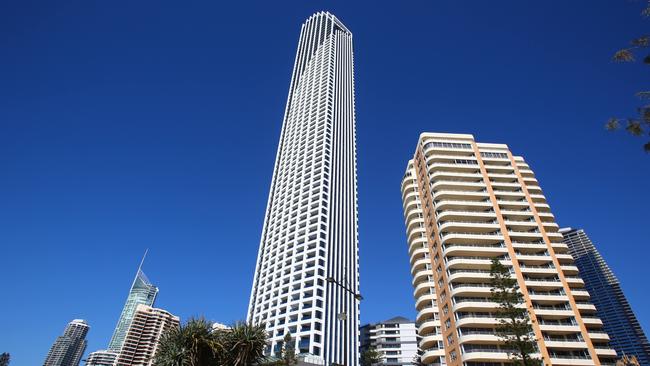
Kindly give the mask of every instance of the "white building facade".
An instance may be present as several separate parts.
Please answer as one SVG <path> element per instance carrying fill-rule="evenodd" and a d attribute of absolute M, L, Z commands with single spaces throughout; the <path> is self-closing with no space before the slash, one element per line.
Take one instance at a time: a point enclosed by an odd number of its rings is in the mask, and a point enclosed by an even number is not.
<path fill-rule="evenodd" d="M 407 365 L 412 366 L 418 358 L 418 352 L 417 329 L 415 322 L 403 317 L 397 317 L 378 323 L 366 325 L 360 328 L 361 351 L 371 348 L 376 349 L 382 356 L 382 362 L 376 365 L 395 366 L 403 366 Z"/>
<path fill-rule="evenodd" d="M 333 364 L 358 365 L 359 300 L 354 296 L 359 293 L 358 262 L 356 152 L 352 34 L 334 15 L 324 12 L 312 15 L 303 25 L 295 61 L 264 222 L 249 306 L 248 319 L 255 323 L 265 323 L 271 336 L 267 354 L 274 355 L 280 347 L 285 333 L 290 332 L 296 343 L 295 349 L 308 361 L 328 365 Z"/>

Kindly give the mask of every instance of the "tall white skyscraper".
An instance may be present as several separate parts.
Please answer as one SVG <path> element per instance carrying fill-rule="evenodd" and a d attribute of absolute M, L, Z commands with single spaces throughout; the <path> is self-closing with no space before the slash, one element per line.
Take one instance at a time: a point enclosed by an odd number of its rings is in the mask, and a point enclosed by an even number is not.
<path fill-rule="evenodd" d="M 287 332 L 291 333 L 299 353 L 310 354 L 306 361 L 328 365 L 333 364 L 358 365 L 359 296 L 357 212 L 355 123 L 352 33 L 334 16 L 324 11 L 310 17 L 302 26 L 277 154 L 264 223 L 249 306 L 248 319 L 255 323 L 266 323 L 272 342 L 266 352 L 273 355 L 282 345 L 282 339 Z"/>

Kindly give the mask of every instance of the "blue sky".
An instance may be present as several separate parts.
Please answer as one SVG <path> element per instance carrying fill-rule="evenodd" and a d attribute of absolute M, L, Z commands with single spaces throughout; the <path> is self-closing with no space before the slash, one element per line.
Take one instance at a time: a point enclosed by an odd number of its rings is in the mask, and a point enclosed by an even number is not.
<path fill-rule="evenodd" d="M 638 16 L 642 4 L 620 0 L 487 1 L 333 2 L 327 1 L 263 2 L 67 1 L 21 1 L 0 3 L 0 291 L 0 352 L 12 352 L 14 366 L 38 365 L 69 320 L 82 317 L 90 322 L 89 350 L 106 347 L 142 253 L 150 248 L 144 271 L 161 288 L 157 305 L 181 316 L 201 315 L 225 323 L 244 318 L 300 24 L 315 11 L 330 10 L 354 32 L 357 103 L 360 248 L 363 322 L 382 320 L 396 315 L 415 316 L 399 190 L 400 179 L 421 131 L 473 133 L 479 141 L 507 143 L 515 153 L 523 155 L 536 173 L 560 225 L 585 228 L 615 272 L 645 329 L 650 329 L 650 316 L 642 304 L 649 302 L 647 210 L 650 157 L 642 152 L 640 139 L 604 131 L 603 124 L 611 115 L 630 116 L 637 104 L 633 94 L 648 85 L 641 65 L 616 65 L 609 60 L 615 50 L 646 31 L 648 23 Z"/>

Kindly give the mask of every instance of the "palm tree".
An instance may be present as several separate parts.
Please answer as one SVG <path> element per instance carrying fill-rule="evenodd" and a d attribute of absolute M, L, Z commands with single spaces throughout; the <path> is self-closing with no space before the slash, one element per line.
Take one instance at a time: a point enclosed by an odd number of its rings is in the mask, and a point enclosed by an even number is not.
<path fill-rule="evenodd" d="M 0 354 L 0 366 L 9 366 L 10 358 L 10 354 L 5 352 L 5 353 Z"/>
<path fill-rule="evenodd" d="M 217 365 L 217 356 L 216 352 L 219 348 L 215 335 L 212 330 L 212 323 L 202 318 L 196 319 L 192 318 L 178 328 L 173 328 L 166 332 L 161 339 L 159 346 L 154 359 L 154 366 L 210 366 Z"/>
<path fill-rule="evenodd" d="M 263 352 L 266 345 L 268 336 L 265 325 L 254 325 L 250 323 L 239 322 L 230 329 L 217 331 L 217 343 L 223 348 L 223 352 L 219 352 L 220 364 L 234 366 L 249 366 L 254 365 L 264 360 Z"/>

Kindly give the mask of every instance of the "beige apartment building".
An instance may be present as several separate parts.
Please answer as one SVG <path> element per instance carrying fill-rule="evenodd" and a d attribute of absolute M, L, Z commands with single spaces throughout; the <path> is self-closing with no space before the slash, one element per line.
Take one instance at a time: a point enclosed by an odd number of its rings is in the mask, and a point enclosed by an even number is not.
<path fill-rule="evenodd" d="M 539 356 L 545 365 L 613 365 L 617 353 L 608 346 L 609 336 L 602 331 L 602 321 L 594 316 L 596 310 L 575 265 L 535 176 L 522 157 L 512 155 L 507 145 L 476 142 L 472 135 L 460 134 L 423 133 L 419 139 L 413 159 L 409 161 L 401 186 L 415 299 L 422 360 L 425 364 L 439 364 L 471 366 L 495 366 L 509 363 L 510 355 L 502 340 L 495 335 L 494 329 L 498 322 L 494 314 L 499 305 L 490 301 L 490 267 L 492 258 L 497 258 L 512 271 L 523 294 L 538 344 Z"/>
<path fill-rule="evenodd" d="M 140 304 L 136 307 L 133 319 L 128 329 L 121 349 L 116 361 L 116 366 L 149 366 L 153 365 L 153 361 L 157 350 L 160 339 L 165 332 L 173 327 L 179 327 L 180 323 L 179 317 L 175 316 L 168 312 L 162 309 L 152 307 L 147 305 Z"/>

